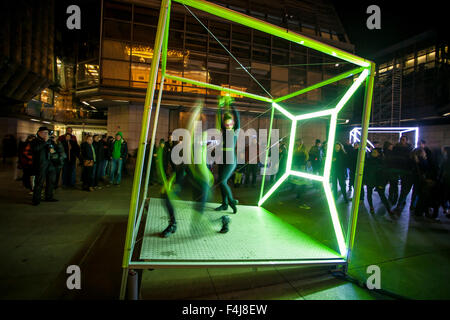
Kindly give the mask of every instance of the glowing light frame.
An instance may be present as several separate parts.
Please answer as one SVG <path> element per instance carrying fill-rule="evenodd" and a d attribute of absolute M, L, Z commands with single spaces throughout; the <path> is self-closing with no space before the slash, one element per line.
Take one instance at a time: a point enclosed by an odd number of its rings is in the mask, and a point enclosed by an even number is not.
<path fill-rule="evenodd" d="M 395 133 L 399 134 L 399 140 L 404 133 L 411 132 L 415 131 L 415 148 L 419 147 L 418 146 L 419 134 L 419 127 L 368 127 L 368 133 Z M 355 127 L 350 131 L 349 136 L 349 140 L 352 145 L 355 142 L 359 142 L 361 141 L 358 135 L 361 136 L 361 127 Z M 373 148 L 374 146 L 371 141 L 367 140 L 367 143 Z"/>
<path fill-rule="evenodd" d="M 344 263 L 349 261 L 354 239 L 359 202 L 360 187 L 362 179 L 363 167 L 365 152 L 360 152 L 358 156 L 358 163 L 355 178 L 355 189 L 356 195 L 353 202 L 351 220 L 349 227 L 347 242 L 345 241 L 332 194 L 329 182 L 332 155 L 338 114 L 360 85 L 366 79 L 365 99 L 362 123 L 362 144 L 365 148 L 372 99 L 375 63 L 303 35 L 285 29 L 215 4 L 200 0 L 162 0 L 155 41 L 148 85 L 145 100 L 141 131 L 132 191 L 122 266 L 123 268 L 120 298 L 124 298 L 128 270 L 134 267 L 138 268 L 142 263 L 131 260 L 140 223 L 148 196 L 149 173 L 153 157 L 149 157 L 147 167 L 143 195 L 141 191 L 144 165 L 144 152 L 146 148 L 159 68 L 161 69 L 161 79 L 160 88 L 162 88 L 166 78 L 227 93 L 231 93 L 272 104 L 272 112 L 267 146 L 270 146 L 271 133 L 275 108 L 292 120 L 291 134 L 288 157 L 288 169 L 269 191 L 263 196 L 264 180 L 261 189 L 260 199 L 258 205 L 262 205 L 282 182 L 292 175 L 322 182 L 324 187 L 341 256 Z M 166 70 L 171 1 L 176 2 L 194 8 L 247 27 L 258 30 L 341 59 L 356 65 L 356 69 L 351 70 L 296 92 L 274 99 L 238 90 L 168 74 Z M 325 163 L 324 176 L 318 176 L 291 170 L 296 125 L 298 121 L 324 116 L 331 116 L 328 141 L 327 156 Z M 341 99 L 335 108 L 294 116 L 277 103 L 360 73 L 361 73 Z M 150 145 L 150 154 L 153 154 L 153 150 L 161 100 L 163 90 L 159 90 Z M 317 259 L 304 263 L 328 263 Z M 266 152 L 265 168 L 266 168 L 268 152 Z M 143 199 L 139 205 L 138 200 L 141 195 Z"/>

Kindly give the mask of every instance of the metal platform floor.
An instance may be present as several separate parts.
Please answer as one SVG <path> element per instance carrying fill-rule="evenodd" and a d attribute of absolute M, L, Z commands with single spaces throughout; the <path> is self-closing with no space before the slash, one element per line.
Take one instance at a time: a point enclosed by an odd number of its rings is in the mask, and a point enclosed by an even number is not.
<path fill-rule="evenodd" d="M 168 226 L 168 218 L 163 199 L 151 198 L 149 204 L 149 209 L 141 247 L 140 259 L 150 262 L 178 262 L 182 264 L 188 262 L 218 262 L 222 261 L 224 265 L 234 262 L 240 262 L 244 264 L 258 261 L 262 262 L 266 261 L 270 263 L 306 260 L 325 260 L 322 262 L 341 260 L 340 255 L 277 217 L 263 208 L 252 206 L 238 205 L 238 214 L 232 214 L 231 210 L 218 212 L 212 210 L 220 204 L 207 202 L 204 214 L 200 215 L 192 210 L 194 202 L 178 200 L 174 201 L 174 205 L 177 219 L 177 231 L 168 238 L 161 238 L 160 233 Z M 231 219 L 230 230 L 227 234 L 218 233 L 221 228 L 220 217 L 227 213 Z"/>

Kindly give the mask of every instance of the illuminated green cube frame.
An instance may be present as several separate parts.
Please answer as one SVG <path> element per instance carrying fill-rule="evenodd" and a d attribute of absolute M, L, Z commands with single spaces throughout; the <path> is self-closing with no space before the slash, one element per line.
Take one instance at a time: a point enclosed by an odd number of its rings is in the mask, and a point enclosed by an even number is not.
<path fill-rule="evenodd" d="M 145 99 L 141 132 L 134 177 L 123 259 L 123 271 L 120 298 L 124 298 L 129 269 L 143 269 L 148 268 L 149 263 L 131 260 L 140 223 L 148 196 L 148 185 L 152 156 L 148 160 L 143 195 L 143 200 L 138 204 L 141 188 L 144 164 L 144 155 L 147 143 L 152 109 L 156 88 L 159 65 L 161 61 L 161 80 L 156 107 L 149 154 L 153 154 L 153 149 L 161 101 L 163 84 L 166 78 L 210 89 L 226 92 L 269 103 L 272 105 L 270 126 L 267 146 L 270 146 L 272 126 L 275 110 L 280 112 L 292 121 L 287 163 L 287 170 L 281 177 L 268 191 L 264 194 L 264 178 L 261 188 L 258 206 L 262 206 L 278 187 L 291 175 L 322 182 L 328 204 L 333 225 L 343 265 L 349 263 L 354 242 L 361 187 L 367 137 L 373 90 L 375 70 L 375 63 L 313 39 L 209 2 L 198 0 L 162 0 L 150 72 L 150 76 Z M 200 10 L 219 17 L 284 39 L 354 64 L 356 68 L 311 86 L 275 99 L 172 75 L 166 73 L 167 53 L 171 1 L 176 2 Z M 338 114 L 351 97 L 365 80 L 365 92 L 361 136 L 361 146 L 358 157 L 355 179 L 355 192 L 353 198 L 350 221 L 346 240 L 344 237 L 329 182 Z M 291 170 L 294 142 L 297 123 L 303 120 L 330 115 L 330 123 L 324 172 L 322 176 Z M 282 107 L 278 103 L 338 81 L 355 75 L 359 75 L 334 108 L 298 115 L 293 115 Z M 306 262 L 310 264 L 319 264 L 319 260 Z M 267 166 L 268 152 L 266 152 L 265 169 Z"/>

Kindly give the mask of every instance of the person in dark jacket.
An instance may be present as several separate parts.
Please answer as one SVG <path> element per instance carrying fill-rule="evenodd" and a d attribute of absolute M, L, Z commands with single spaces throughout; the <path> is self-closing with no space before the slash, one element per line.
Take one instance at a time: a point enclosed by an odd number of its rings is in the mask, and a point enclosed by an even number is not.
<path fill-rule="evenodd" d="M 165 142 L 164 147 L 164 152 L 163 150 L 164 155 L 163 160 L 164 158 L 164 170 L 168 175 L 169 173 L 169 165 L 171 169 L 171 172 L 175 172 L 175 165 L 173 162 L 171 158 L 171 154 L 172 150 L 176 144 L 175 140 L 174 142 L 173 140 L 172 133 L 169 133 L 169 136 L 168 141 Z"/>
<path fill-rule="evenodd" d="M 330 174 L 331 179 L 334 198 L 337 199 L 338 195 L 337 187 L 337 183 L 339 182 L 339 186 L 345 203 L 349 203 L 349 201 L 346 192 L 346 187 L 345 180 L 347 165 L 347 155 L 341 143 L 335 143 L 335 146 L 333 154 L 331 169 L 331 176 Z"/>
<path fill-rule="evenodd" d="M 23 171 L 22 179 L 24 187 L 29 190 L 32 195 L 34 187 L 33 159 L 32 142 L 36 137 L 35 135 L 29 135 L 25 141 L 20 145 L 19 150 L 19 164 Z"/>
<path fill-rule="evenodd" d="M 108 162 L 111 156 L 110 154 L 110 150 L 109 145 L 107 141 L 107 134 L 103 135 L 100 141 L 103 149 L 103 154 L 104 158 L 103 161 L 98 165 L 100 165 L 99 178 L 100 181 L 104 182 L 104 178 L 106 175 L 106 169 L 108 165 Z"/>
<path fill-rule="evenodd" d="M 96 161 L 96 157 L 95 150 L 93 144 L 93 136 L 88 135 L 85 142 L 82 143 L 80 148 L 81 150 L 81 157 L 83 165 L 82 174 L 83 186 L 83 190 L 90 191 L 94 191 L 93 185 L 94 183 L 93 178 L 93 174 L 94 166 Z"/>
<path fill-rule="evenodd" d="M 110 147 L 111 157 L 111 167 L 110 180 L 110 184 L 120 185 L 122 174 L 122 169 L 128 156 L 128 152 L 127 143 L 123 138 L 122 132 L 118 132 L 115 137 L 115 140 L 111 143 Z"/>
<path fill-rule="evenodd" d="M 55 188 L 56 190 L 59 186 L 59 182 L 62 170 L 66 156 L 66 154 L 64 150 L 64 148 L 61 142 L 54 137 L 56 136 L 50 136 L 50 138 L 55 147 L 56 153 L 53 160 L 54 166 L 55 164 L 56 172 Z"/>
<path fill-rule="evenodd" d="M 94 188 L 99 188 L 98 183 L 103 176 L 102 175 L 102 165 L 104 164 L 105 156 L 103 141 L 101 139 L 100 135 L 94 135 L 93 142 L 94 149 L 96 154 L 96 163 L 94 164 L 93 175 L 93 184 Z"/>
<path fill-rule="evenodd" d="M 447 218 L 450 218 L 449 208 L 450 200 L 450 147 L 444 147 L 442 151 L 442 157 L 440 162 L 439 183 L 439 188 L 440 192 L 439 194 L 440 204 L 443 206 L 444 212 Z"/>
<path fill-rule="evenodd" d="M 370 213 L 374 213 L 373 199 L 372 198 L 373 190 L 375 189 L 387 211 L 390 215 L 392 214 L 390 205 L 385 195 L 385 187 L 387 183 L 387 179 L 383 161 L 382 156 L 382 151 L 378 148 L 374 148 L 368 157 L 365 163 L 364 174 L 364 183 L 367 187 L 367 200 L 369 204 L 370 209 Z"/>
<path fill-rule="evenodd" d="M 309 153 L 309 160 L 311 164 L 313 174 L 319 175 L 321 172 L 323 157 L 323 151 L 321 146 L 321 142 L 318 138 L 317 140 L 316 138 L 315 145 L 310 148 Z"/>
<path fill-rule="evenodd" d="M 394 146 L 393 151 L 393 170 L 394 176 L 398 175 L 401 181 L 401 190 L 397 205 L 394 210 L 398 213 L 400 213 L 404 207 L 406 202 L 406 198 L 410 191 L 413 183 L 412 176 L 413 163 L 410 155 L 413 149 L 412 146 L 408 142 L 408 137 L 404 135 L 400 138 L 400 142 Z"/>
<path fill-rule="evenodd" d="M 73 136 L 69 132 L 64 135 L 65 139 L 61 143 L 64 149 L 66 156 L 63 167 L 62 174 L 62 178 L 63 186 L 68 187 L 74 187 L 76 180 L 76 162 L 80 155 L 80 149 L 76 141 L 71 137 Z"/>
<path fill-rule="evenodd" d="M 355 174 L 357 164 L 357 160 L 359 151 L 359 143 L 354 143 L 352 148 L 349 149 L 348 156 L 349 181 L 348 192 L 351 192 L 351 190 L 354 186 Z M 364 192 L 361 192 L 361 199 L 364 199 Z"/>
<path fill-rule="evenodd" d="M 417 176 L 416 180 L 417 194 L 417 205 L 414 212 L 416 216 L 428 215 L 428 211 L 430 208 L 434 208 L 435 215 L 431 217 L 436 218 L 439 206 L 437 199 L 434 194 L 438 192 L 437 188 L 438 184 L 438 172 L 437 168 L 431 160 L 427 158 L 426 150 L 419 148 L 412 152 L 412 158 L 415 168 L 412 173 Z"/>
<path fill-rule="evenodd" d="M 59 201 L 53 197 L 55 180 L 56 180 L 56 167 L 53 161 L 57 155 L 56 147 L 53 141 L 49 137 L 50 130 L 46 127 L 40 127 L 37 133 L 37 137 L 32 142 L 33 172 L 35 176 L 35 187 L 33 193 L 32 205 L 39 205 L 41 201 L 41 195 L 44 183 L 46 184 L 45 193 L 45 201 L 52 202 Z"/>

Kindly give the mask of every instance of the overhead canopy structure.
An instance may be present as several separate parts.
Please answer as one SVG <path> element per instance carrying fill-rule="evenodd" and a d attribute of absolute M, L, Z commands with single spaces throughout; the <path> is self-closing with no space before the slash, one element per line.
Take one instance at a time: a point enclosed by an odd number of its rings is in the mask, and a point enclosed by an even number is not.
<path fill-rule="evenodd" d="M 332 157 L 338 114 L 360 86 L 365 82 L 365 99 L 361 133 L 362 149 L 364 151 L 371 106 L 375 65 L 370 61 L 308 37 L 209 2 L 198 0 L 172 0 L 181 4 L 196 17 L 189 8 L 193 8 L 247 27 L 287 40 L 299 46 L 307 47 L 355 65 L 353 69 L 314 85 L 280 97 L 274 97 L 263 88 L 267 96 L 255 94 L 209 83 L 169 74 L 166 68 L 171 4 L 170 0 L 162 0 L 146 96 L 130 206 L 123 261 L 123 274 L 120 298 L 124 297 L 128 273 L 129 269 L 171 266 L 187 267 L 193 264 L 197 266 L 210 266 L 214 264 L 210 259 L 202 263 L 202 259 L 185 258 L 184 260 L 154 259 L 147 260 L 151 255 L 141 252 L 141 261 L 132 261 L 138 231 L 145 210 L 160 210 L 161 206 L 157 201 L 149 201 L 148 194 L 149 176 L 152 158 L 148 159 L 145 181 L 143 181 L 144 159 L 149 133 L 151 116 L 159 70 L 161 74 L 161 89 L 165 80 L 170 79 L 202 87 L 269 103 L 272 112 L 267 146 L 271 146 L 271 134 L 274 115 L 275 111 L 279 112 L 291 121 L 291 132 L 288 149 L 288 163 L 286 171 L 274 185 L 265 193 L 263 179 L 258 206 L 245 209 L 258 216 L 264 215 L 268 222 L 273 224 L 273 228 L 279 228 L 282 224 L 274 218 L 268 218 L 271 213 L 260 208 L 280 184 L 291 175 L 317 181 L 322 183 L 338 245 L 338 252 L 332 253 L 327 249 L 317 247 L 307 252 L 323 252 L 320 254 L 308 256 L 293 252 L 292 264 L 312 264 L 325 263 L 344 264 L 348 262 L 353 244 L 360 196 L 360 190 L 365 152 L 359 151 L 355 182 L 355 190 L 347 239 L 345 239 L 329 184 Z M 298 124 L 305 120 L 325 116 L 330 116 L 324 175 L 315 175 L 291 170 L 295 132 Z M 350 77 L 356 77 L 349 88 L 334 107 L 303 114 L 294 114 L 280 105 L 283 101 Z M 157 124 L 163 90 L 159 90 L 157 100 L 150 146 L 150 154 L 153 154 Z M 234 260 L 221 257 L 218 265 L 225 266 L 243 265 Z M 260 260 L 262 264 L 282 264 L 282 257 L 275 257 Z M 241 64 L 204 25 L 210 35 L 215 38 L 237 63 Z M 311 243 L 309 239 L 294 232 L 301 241 L 298 243 Z M 253 265 L 258 258 L 250 256 L 246 258 Z M 264 168 L 267 167 L 267 151 Z M 252 75 L 243 68 L 256 82 Z"/>

